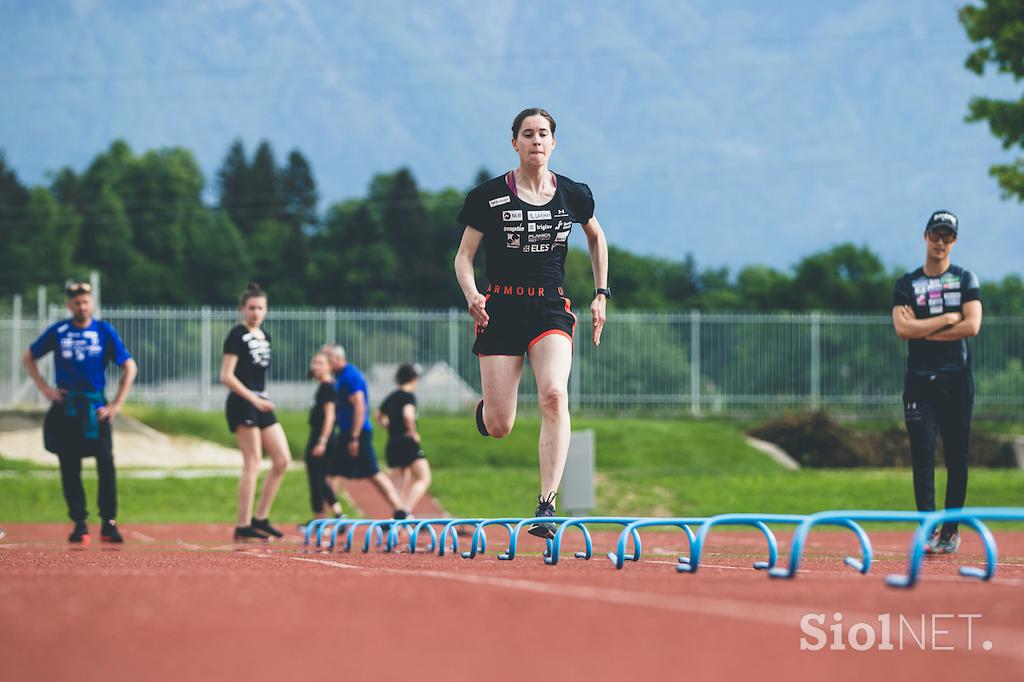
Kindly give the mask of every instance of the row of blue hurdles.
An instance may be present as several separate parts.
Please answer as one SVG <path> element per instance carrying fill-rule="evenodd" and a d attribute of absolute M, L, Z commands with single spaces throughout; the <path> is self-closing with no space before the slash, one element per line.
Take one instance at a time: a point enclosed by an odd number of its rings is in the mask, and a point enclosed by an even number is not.
<path fill-rule="evenodd" d="M 399 534 L 404 529 L 409 535 L 408 553 L 436 551 L 442 557 L 450 543 L 451 552 L 469 560 L 487 551 L 487 527 L 504 527 L 508 533 L 508 548 L 497 557 L 501 560 L 515 560 L 522 529 L 536 522 L 557 523 L 558 527 L 554 539 L 548 541 L 543 561 L 549 565 L 558 565 L 562 542 L 567 531 L 577 527 L 585 540 L 585 551 L 575 553 L 575 558 L 587 560 L 593 558 L 593 542 L 588 525 L 617 525 L 623 527 L 614 550 L 607 555 L 617 569 L 622 569 L 627 561 L 640 561 L 642 552 L 640 529 L 673 528 L 681 530 L 687 539 L 690 554 L 679 557 L 676 570 L 681 573 L 696 573 L 710 532 L 715 526 L 747 526 L 760 530 L 768 544 L 768 561 L 756 561 L 753 568 L 766 571 L 771 578 L 795 578 L 812 528 L 816 526 L 832 526 L 848 529 L 856 535 L 861 549 L 861 558 L 847 556 L 844 563 L 863 575 L 868 572 L 874 559 L 870 538 L 859 522 L 909 522 L 918 524 L 910 543 L 906 573 L 887 576 L 886 583 L 892 587 L 909 588 L 917 582 L 921 572 L 926 540 L 944 522 L 956 521 L 976 531 L 982 540 L 986 560 L 984 568 L 965 566 L 958 569 L 962 576 L 988 581 L 995 575 L 998 556 L 995 538 L 983 521 L 1024 521 L 1024 508 L 972 507 L 927 513 L 903 511 L 833 510 L 806 515 L 731 513 L 707 517 L 678 518 L 638 517 L 475 518 L 387 519 L 315 519 L 305 526 L 305 543 L 334 550 L 341 532 L 345 533 L 343 550 L 351 551 L 357 530 L 364 529 L 362 552 L 369 552 L 372 543 L 390 553 L 399 548 Z M 769 524 L 795 525 L 788 566 L 778 566 L 778 542 Z M 473 528 L 469 550 L 459 552 L 458 528 Z M 424 549 L 418 546 L 420 534 L 426 531 L 430 541 Z M 627 552 L 631 541 L 632 553 Z"/>

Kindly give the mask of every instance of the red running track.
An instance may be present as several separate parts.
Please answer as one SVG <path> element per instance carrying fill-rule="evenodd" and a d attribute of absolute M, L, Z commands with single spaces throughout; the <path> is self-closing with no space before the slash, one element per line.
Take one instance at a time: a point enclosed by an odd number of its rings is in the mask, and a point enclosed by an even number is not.
<path fill-rule="evenodd" d="M 874 673 L 889 679 L 918 679 L 934 674 L 939 679 L 999 680 L 1024 678 L 1024 532 L 996 531 L 1001 553 L 997 577 L 988 584 L 955 576 L 957 566 L 981 561 L 981 543 L 966 533 L 961 555 L 929 560 L 918 588 L 905 592 L 884 586 L 884 575 L 903 569 L 909 533 L 871 531 L 877 562 L 865 577 L 841 565 L 841 556 L 856 549 L 852 535 L 824 531 L 813 534 L 805 569 L 794 581 L 775 581 L 749 566 L 764 553 L 763 540 L 755 533 L 725 531 L 711 537 L 703 566 L 696 575 L 678 575 L 672 566 L 682 535 L 644 534 L 646 558 L 617 572 L 606 559 L 576 560 L 569 551 L 556 568 L 542 564 L 540 542 L 524 535 L 523 552 L 513 563 L 494 558 L 503 532 L 492 532 L 490 552 L 471 561 L 454 556 L 327 552 L 303 547 L 298 534 L 269 545 L 227 545 L 230 527 L 209 525 L 130 527 L 125 546 L 67 547 L 65 525 L 9 525 L 0 550 L 0 680 L 306 680 L 310 679 L 435 680 L 631 679 L 698 680 L 865 680 Z M 893 613 L 892 651 L 801 651 L 801 618 L 808 613 L 827 613 L 827 628 L 840 611 L 845 632 L 859 621 L 878 627 L 878 614 Z M 925 651 L 904 627 L 903 650 L 897 637 L 901 613 L 921 637 L 921 615 L 926 617 Z M 616 534 L 595 533 L 595 553 L 611 550 Z M 934 641 L 953 650 L 930 650 Z"/>

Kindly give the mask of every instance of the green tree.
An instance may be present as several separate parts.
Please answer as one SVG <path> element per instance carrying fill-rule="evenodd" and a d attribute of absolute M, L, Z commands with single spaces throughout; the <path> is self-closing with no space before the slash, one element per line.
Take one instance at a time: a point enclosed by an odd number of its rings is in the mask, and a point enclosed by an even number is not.
<path fill-rule="evenodd" d="M 1024 77 L 1024 0 L 982 0 L 981 5 L 967 5 L 960 10 L 959 17 L 970 40 L 979 46 L 966 59 L 965 66 L 981 77 L 989 64 L 996 67 L 997 72 L 1012 75 L 1017 83 Z M 975 97 L 970 100 L 967 118 L 969 122 L 987 121 L 992 134 L 1001 140 L 1004 149 L 1024 149 L 1024 94 L 1018 100 L 1009 100 Z M 1024 158 L 1017 158 L 1013 163 L 993 165 L 989 174 L 996 179 L 1002 189 L 1005 198 L 1015 197 L 1024 203 Z"/>
<path fill-rule="evenodd" d="M 858 247 L 848 242 L 803 258 L 796 266 L 790 296 L 794 308 L 805 310 L 811 309 L 855 312 L 876 312 L 890 308 L 892 284 L 891 276 L 885 269 L 879 257 L 866 247 Z"/>
<path fill-rule="evenodd" d="M 248 179 L 249 175 L 249 166 L 244 145 L 241 139 L 235 139 L 231 145 L 220 168 L 217 173 L 218 204 L 227 214 L 231 220 L 243 234 L 249 232 L 249 227 L 246 212 L 248 207 L 249 195 Z"/>

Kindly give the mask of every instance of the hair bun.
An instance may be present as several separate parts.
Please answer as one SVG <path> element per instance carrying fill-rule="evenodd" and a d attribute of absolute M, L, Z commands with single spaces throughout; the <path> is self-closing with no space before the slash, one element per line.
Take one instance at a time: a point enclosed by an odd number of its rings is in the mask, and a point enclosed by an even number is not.
<path fill-rule="evenodd" d="M 262 288 L 259 283 L 253 281 L 249 281 L 246 286 L 247 291 L 251 291 L 262 290 Z"/>

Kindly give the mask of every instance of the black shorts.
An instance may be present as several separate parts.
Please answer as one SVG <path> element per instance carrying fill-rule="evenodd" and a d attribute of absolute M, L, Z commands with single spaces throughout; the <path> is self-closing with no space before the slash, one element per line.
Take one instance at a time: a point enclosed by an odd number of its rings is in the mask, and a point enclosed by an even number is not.
<path fill-rule="evenodd" d="M 486 310 L 489 316 L 488 325 L 482 329 L 477 327 L 473 353 L 479 356 L 498 355 L 522 356 L 543 337 L 557 333 L 572 341 L 577 318 L 571 311 L 571 301 L 562 295 L 562 288 L 490 285 L 488 289 Z"/>
<path fill-rule="evenodd" d="M 273 412 L 262 412 L 249 402 L 234 393 L 230 393 L 227 398 L 225 409 L 229 429 L 233 434 L 239 426 L 255 427 L 263 429 L 277 423 L 277 419 Z"/>
<path fill-rule="evenodd" d="M 376 474 L 380 471 L 373 442 L 373 435 L 371 431 L 363 430 L 360 435 L 360 444 L 358 456 L 354 458 L 348 453 L 348 444 L 351 437 L 347 433 L 332 438 L 332 442 L 329 446 L 329 456 L 328 475 L 338 475 L 351 479 L 369 478 Z"/>
<path fill-rule="evenodd" d="M 396 436 L 389 438 L 386 449 L 386 455 L 387 463 L 390 468 L 402 468 L 410 466 L 415 460 L 425 458 L 424 454 L 419 444 L 411 438 L 407 436 Z"/>

